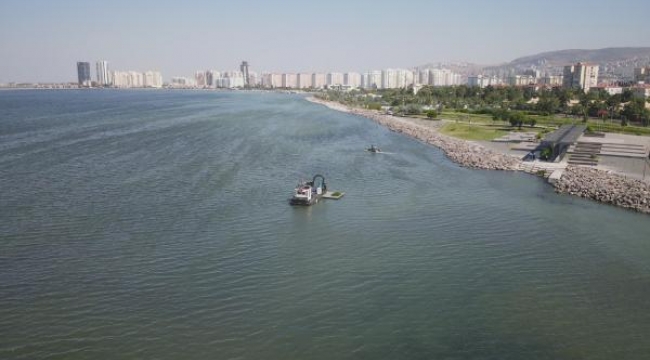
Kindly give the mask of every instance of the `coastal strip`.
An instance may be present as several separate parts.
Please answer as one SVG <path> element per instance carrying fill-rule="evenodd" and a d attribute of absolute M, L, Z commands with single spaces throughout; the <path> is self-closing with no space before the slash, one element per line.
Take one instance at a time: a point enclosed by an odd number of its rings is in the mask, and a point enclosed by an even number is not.
<path fill-rule="evenodd" d="M 308 97 L 307 100 L 311 102 L 324 105 L 332 109 L 368 118 L 386 127 L 392 131 L 404 134 L 416 139 L 440 148 L 451 160 L 465 167 L 481 169 L 498 170 L 520 170 L 521 160 L 513 156 L 496 152 L 478 144 L 444 135 L 434 128 L 414 123 L 406 119 L 381 113 L 377 111 L 348 107 L 339 103 Z"/>
<path fill-rule="evenodd" d="M 335 110 L 365 117 L 385 126 L 392 131 L 404 134 L 439 148 L 444 152 L 449 159 L 464 167 L 480 169 L 518 171 L 525 170 L 522 166 L 522 160 L 514 156 L 497 152 L 472 142 L 451 137 L 440 133 L 435 127 L 418 124 L 412 120 L 385 114 L 378 111 L 350 107 L 336 102 L 328 101 L 312 97 L 306 97 L 309 102 L 323 105 Z M 576 166 L 568 166 L 560 179 L 553 184 L 556 192 L 573 195 L 644 213 L 650 214 L 650 185 L 644 182 L 601 170 Z"/>

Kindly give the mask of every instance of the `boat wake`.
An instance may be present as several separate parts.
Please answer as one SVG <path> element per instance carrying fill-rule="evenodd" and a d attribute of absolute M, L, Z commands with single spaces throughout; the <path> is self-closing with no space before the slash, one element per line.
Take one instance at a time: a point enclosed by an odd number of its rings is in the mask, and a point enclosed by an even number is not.
<path fill-rule="evenodd" d="M 377 151 L 379 152 L 375 151 L 372 151 L 367 149 L 364 151 L 376 154 L 397 154 L 393 152 Z"/>

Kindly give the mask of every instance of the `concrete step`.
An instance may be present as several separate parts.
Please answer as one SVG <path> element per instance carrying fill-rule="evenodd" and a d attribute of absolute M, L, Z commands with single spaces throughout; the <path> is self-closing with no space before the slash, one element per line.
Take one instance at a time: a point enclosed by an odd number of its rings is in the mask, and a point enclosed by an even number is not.
<path fill-rule="evenodd" d="M 600 147 L 596 148 L 580 147 L 575 147 L 573 151 L 576 152 L 595 153 L 597 153 L 601 151 L 601 149 Z"/>
<path fill-rule="evenodd" d="M 569 165 L 577 165 L 592 166 L 596 166 L 599 164 L 592 162 L 584 162 L 572 161 L 568 161 Z"/>
<path fill-rule="evenodd" d="M 596 156 L 599 154 L 589 153 L 570 153 L 571 157 L 579 157 L 590 158 L 594 156 Z"/>
<path fill-rule="evenodd" d="M 647 158 L 647 157 L 646 153 L 625 153 L 613 151 L 600 151 L 602 152 L 598 155 L 605 156 L 621 157 L 630 158 Z"/>
<path fill-rule="evenodd" d="M 607 149 L 614 149 L 630 151 L 647 151 L 647 148 L 644 146 L 617 146 L 607 145 L 603 145 L 602 148 Z"/>
<path fill-rule="evenodd" d="M 596 163 L 599 161 L 589 158 L 571 158 L 567 160 L 569 163 L 574 162 L 583 162 Z"/>
<path fill-rule="evenodd" d="M 626 149 L 606 148 L 604 148 L 600 151 L 603 152 L 613 152 L 620 153 L 639 154 L 644 154 L 648 153 L 644 150 Z"/>
<path fill-rule="evenodd" d="M 598 164 L 598 158 L 593 156 L 598 153 L 594 153 L 588 152 L 590 153 L 580 152 L 571 153 L 568 159 L 568 164 L 575 165 L 585 165 L 594 166 Z"/>
<path fill-rule="evenodd" d="M 601 145 L 604 147 L 613 148 L 624 148 L 637 149 L 641 149 L 645 150 L 646 147 L 644 145 L 638 144 L 619 144 L 609 143 L 605 143 Z"/>
<path fill-rule="evenodd" d="M 598 142 L 577 142 L 576 145 L 593 146 L 599 146 L 603 144 L 599 142 Z"/>

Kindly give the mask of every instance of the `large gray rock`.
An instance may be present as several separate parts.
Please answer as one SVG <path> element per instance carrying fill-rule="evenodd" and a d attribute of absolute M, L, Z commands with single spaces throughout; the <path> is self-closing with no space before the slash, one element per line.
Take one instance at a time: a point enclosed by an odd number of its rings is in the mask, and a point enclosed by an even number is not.
<path fill-rule="evenodd" d="M 556 192 L 561 193 L 566 193 L 634 210 L 645 213 L 650 213 L 650 185 L 644 182 L 633 179 L 629 179 L 619 175 L 596 169 L 576 166 L 569 166 L 560 180 L 554 184 Z"/>

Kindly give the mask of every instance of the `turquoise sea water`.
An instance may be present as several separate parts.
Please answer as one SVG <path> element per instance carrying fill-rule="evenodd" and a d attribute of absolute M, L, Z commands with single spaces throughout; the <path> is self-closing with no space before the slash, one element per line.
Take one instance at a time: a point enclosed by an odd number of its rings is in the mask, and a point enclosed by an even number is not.
<path fill-rule="evenodd" d="M 439 150 L 383 128 L 366 119 L 340 113 L 307 102 L 298 96 L 266 93 L 181 91 L 4 91 L 0 92 L 0 359 L 606 359 L 647 359 L 650 345 L 650 217 L 556 193 L 541 180 L 527 174 L 464 169 L 450 162 Z M 347 192 L 340 201 L 325 201 L 308 208 L 287 206 L 295 182 L 318 173 L 325 175 L 329 188 Z M 374 143 L 390 154 L 371 154 L 363 150 Z"/>

